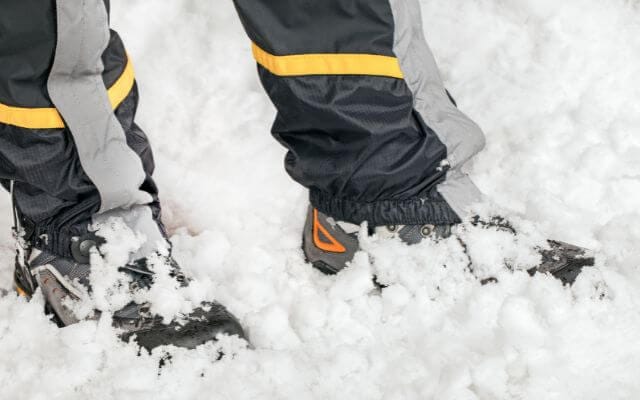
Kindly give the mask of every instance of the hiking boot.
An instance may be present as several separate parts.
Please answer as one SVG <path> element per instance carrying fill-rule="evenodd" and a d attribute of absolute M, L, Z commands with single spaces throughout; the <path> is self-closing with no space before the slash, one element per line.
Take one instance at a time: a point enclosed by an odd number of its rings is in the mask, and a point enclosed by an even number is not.
<path fill-rule="evenodd" d="M 89 276 L 92 268 L 88 261 L 89 252 L 98 242 L 95 237 L 73 242 L 82 245 L 73 251 L 74 258 L 66 258 L 33 248 L 19 248 L 15 268 L 15 285 L 18 293 L 28 298 L 32 296 L 36 289 L 40 288 L 44 298 L 46 310 L 61 328 L 81 321 L 70 307 L 75 302 L 86 300 L 91 290 Z M 215 302 L 203 303 L 191 313 L 164 325 L 162 318 L 149 312 L 151 306 L 147 303 L 139 304 L 132 302 L 113 314 L 113 326 L 123 331 L 120 337 L 127 342 L 132 336 L 140 346 L 149 350 L 161 345 L 173 345 L 190 349 L 210 341 L 214 341 L 219 334 L 233 335 L 246 339 L 243 329 L 235 317 L 220 304 Z M 118 271 L 131 277 L 131 289 L 148 288 L 154 284 L 154 274 L 147 266 L 146 260 L 142 260 L 122 267 Z M 171 276 L 183 286 L 189 284 L 174 260 L 169 257 L 165 260 L 172 266 Z M 97 309 L 89 319 L 99 319 L 100 313 Z"/>
<path fill-rule="evenodd" d="M 348 262 L 352 260 L 359 247 L 358 233 L 361 228 L 357 225 L 335 220 L 312 207 L 309 207 L 303 235 L 303 250 L 307 260 L 316 268 L 326 274 L 336 274 L 347 266 Z M 391 225 L 369 229 L 369 234 L 376 234 L 384 238 L 398 237 L 404 242 L 411 245 L 416 244 L 426 238 L 443 238 L 451 235 L 451 225 Z"/>
<path fill-rule="evenodd" d="M 303 235 L 303 250 L 307 260 L 316 268 L 326 274 L 334 274 L 344 269 L 360 248 L 358 238 L 359 226 L 335 220 L 312 207 L 309 207 Z M 594 266 L 594 257 L 585 249 L 562 242 L 548 240 L 549 249 L 538 249 L 543 261 L 539 266 L 528 271 L 532 275 L 536 273 L 549 273 L 559 279 L 565 284 L 572 284 L 580 273 L 583 267 Z M 446 238 L 454 234 L 455 226 L 422 224 L 424 225 L 392 225 L 369 228 L 369 234 L 375 234 L 382 238 L 392 238 L 396 237 L 408 245 L 415 245 L 426 239 L 435 240 Z M 503 230 L 516 235 L 516 231 L 507 221 L 499 217 L 484 221 L 477 217 L 471 220 L 472 225 Z M 495 279 L 484 280 L 489 283 Z"/>

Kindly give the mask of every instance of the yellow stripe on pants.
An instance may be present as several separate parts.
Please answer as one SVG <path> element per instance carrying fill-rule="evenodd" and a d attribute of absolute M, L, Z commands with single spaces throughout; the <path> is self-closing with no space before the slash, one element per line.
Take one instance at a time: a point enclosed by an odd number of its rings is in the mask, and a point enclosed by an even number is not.
<path fill-rule="evenodd" d="M 0 123 L 6 124 L 29 129 L 53 129 L 65 127 L 64 121 L 56 108 L 29 108 L 8 106 L 0 103 Z M 130 92 L 133 87 L 135 78 L 132 63 L 128 58 L 124 71 L 112 86 L 108 90 L 108 97 L 113 109 L 116 109 L 124 100 Z"/>
<path fill-rule="evenodd" d="M 332 54 L 328 53 L 318 54 L 307 54 L 280 56 L 273 55 L 263 50 L 254 43 L 252 49 L 255 60 L 263 67 L 273 74 L 279 76 L 286 76 L 333 75 L 366 75 L 388 77 L 402 79 L 403 75 L 397 58 L 388 56 L 368 54 Z"/>

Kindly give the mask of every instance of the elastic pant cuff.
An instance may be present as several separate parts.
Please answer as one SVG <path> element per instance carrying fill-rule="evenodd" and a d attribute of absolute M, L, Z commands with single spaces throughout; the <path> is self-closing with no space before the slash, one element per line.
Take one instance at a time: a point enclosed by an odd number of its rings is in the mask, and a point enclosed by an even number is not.
<path fill-rule="evenodd" d="M 314 189 L 310 189 L 310 204 L 321 212 L 332 217 L 337 220 L 358 224 L 367 221 L 370 226 L 395 225 L 420 225 L 424 224 L 441 225 L 448 225 L 457 224 L 462 221 L 449 205 L 436 190 L 422 198 L 418 198 L 399 200 L 381 200 L 373 202 L 361 202 L 335 197 L 327 193 Z"/>
<path fill-rule="evenodd" d="M 25 233 L 24 239 L 31 244 L 34 248 L 52 253 L 61 257 L 78 259 L 78 245 L 86 240 L 90 240 L 94 242 L 99 246 L 104 243 L 104 239 L 98 236 L 93 232 L 89 230 L 89 223 L 85 224 L 79 224 L 68 227 L 59 228 L 54 226 L 29 226 L 23 222 Z M 169 242 L 164 226 L 158 219 L 153 218 L 151 223 L 155 230 L 156 228 L 160 239 Z M 157 243 L 148 241 L 148 252 L 143 245 L 138 252 L 144 250 L 144 255 L 134 254 L 137 259 L 145 256 L 158 249 L 154 247 Z M 132 224 L 130 229 L 145 228 L 145 225 Z M 134 223 L 140 221 L 133 218 Z"/>

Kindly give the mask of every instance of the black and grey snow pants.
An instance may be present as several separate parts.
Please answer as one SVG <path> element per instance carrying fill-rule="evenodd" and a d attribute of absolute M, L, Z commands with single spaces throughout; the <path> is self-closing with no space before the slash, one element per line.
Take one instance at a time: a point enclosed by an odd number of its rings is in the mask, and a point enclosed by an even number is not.
<path fill-rule="evenodd" d="M 147 254 L 164 243 L 164 232 L 159 220 L 160 211 L 156 186 L 151 177 L 154 167 L 153 157 L 146 137 L 134 121 L 138 98 L 132 65 L 118 34 L 108 28 L 108 0 L 3 0 L 0 6 L 0 180 L 6 188 L 12 187 L 14 198 L 27 239 L 41 249 L 65 256 L 72 256 L 72 244 L 81 242 L 90 224 L 105 221 L 111 216 L 120 217 L 129 227 L 145 236 L 147 241 L 138 252 Z"/>
<path fill-rule="evenodd" d="M 445 90 L 435 62 L 424 38 L 419 0 L 234 0 L 244 26 L 253 44 L 253 51 L 263 85 L 278 111 L 272 132 L 278 141 L 288 148 L 285 164 L 288 173 L 298 182 L 310 189 L 310 201 L 314 207 L 336 219 L 356 223 L 368 221 L 370 225 L 411 224 L 447 224 L 459 222 L 471 204 L 479 200 L 480 193 L 460 168 L 484 146 L 484 137 L 479 127 L 457 109 Z"/>
<path fill-rule="evenodd" d="M 292 178 L 309 189 L 312 206 L 337 219 L 357 223 L 367 221 L 373 225 L 393 224 L 458 223 L 469 205 L 479 198 L 479 192 L 459 168 L 485 144 L 482 133 L 448 98 L 433 58 L 423 36 L 418 0 L 233 0 L 250 39 L 261 79 L 278 112 L 272 131 L 277 140 L 289 150 L 284 164 Z M 0 12 L 0 180 L 6 188 L 12 186 L 16 204 L 28 235 L 39 248 L 69 256 L 71 243 L 88 232 L 88 225 L 112 216 L 121 217 L 132 228 L 147 236 L 147 250 L 164 240 L 156 187 L 152 179 L 153 159 L 146 136 L 134 122 L 138 98 L 131 62 L 117 33 L 108 29 L 109 0 L 3 0 Z"/>

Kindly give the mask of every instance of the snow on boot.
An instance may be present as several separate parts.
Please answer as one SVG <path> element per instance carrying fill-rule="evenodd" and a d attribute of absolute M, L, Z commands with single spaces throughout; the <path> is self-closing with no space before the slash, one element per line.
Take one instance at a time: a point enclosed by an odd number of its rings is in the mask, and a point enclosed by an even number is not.
<path fill-rule="evenodd" d="M 83 241 L 87 244 L 73 252 L 81 259 L 67 258 L 33 248 L 20 249 L 16 258 L 15 283 L 18 293 L 30 298 L 36 289 L 40 288 L 45 299 L 46 309 L 61 328 L 79 322 L 75 312 L 70 307 L 74 302 L 86 300 L 91 288 L 89 277 L 92 266 L 87 262 L 89 251 L 97 242 L 92 239 Z M 246 340 L 243 329 L 235 317 L 219 303 L 203 303 L 190 314 L 168 324 L 164 324 L 162 318 L 149 312 L 150 303 L 139 304 L 132 302 L 113 314 L 113 326 L 123 331 L 121 338 L 126 341 L 133 337 L 139 345 L 149 350 L 161 345 L 172 345 L 192 349 L 207 342 L 216 340 L 216 336 L 220 334 L 235 335 Z M 118 271 L 131 277 L 131 289 L 148 288 L 154 283 L 154 273 L 147 268 L 145 259 L 123 267 Z M 188 284 L 174 260 L 168 259 L 173 268 L 171 276 L 183 285 Z M 97 319 L 101 313 L 96 310 L 91 318 Z"/>
<path fill-rule="evenodd" d="M 334 274 L 345 268 L 348 262 L 352 260 L 355 254 L 359 249 L 358 233 L 361 228 L 357 225 L 335 220 L 312 207 L 309 207 L 303 235 L 303 250 L 307 260 L 316 268 L 327 274 Z M 451 233 L 451 226 L 447 225 L 436 226 L 432 225 L 392 225 L 374 228 L 370 232 L 385 238 L 398 237 L 407 244 L 416 244 L 425 238 L 448 237 Z"/>
<path fill-rule="evenodd" d="M 337 221 L 314 208 L 309 207 L 303 235 L 303 250 L 308 262 L 312 263 L 314 267 L 327 274 L 334 274 L 345 268 L 359 249 L 358 237 L 359 227 L 353 224 Z M 536 273 L 549 273 L 559 279 L 565 284 L 572 284 L 580 273 L 583 267 L 594 266 L 594 258 L 588 250 L 562 242 L 549 240 L 549 248 L 538 250 L 543 260 L 539 266 L 528 271 L 532 275 Z M 449 237 L 455 233 L 456 226 L 446 225 L 425 225 L 392 225 L 370 228 L 370 234 L 374 233 L 382 238 L 391 238 L 396 237 L 409 245 L 417 244 L 426 239 L 436 240 Z M 504 230 L 516 236 L 516 231 L 507 221 L 500 217 L 493 218 L 488 221 L 483 221 L 476 217 L 472 219 L 471 224 L 489 229 L 495 229 Z M 491 278 L 484 281 L 490 282 L 495 280 Z"/>
<path fill-rule="evenodd" d="M 589 267 L 595 265 L 595 259 L 591 251 L 574 245 L 559 241 L 553 240 L 547 240 L 548 249 L 538 249 L 542 259 L 541 264 L 528 270 L 529 274 L 533 276 L 537 273 L 549 273 L 558 279 L 564 284 L 572 285 L 584 267 Z M 509 222 L 501 217 L 497 216 L 485 221 L 476 216 L 472 219 L 471 223 L 476 226 L 480 226 L 487 229 L 496 229 L 508 232 L 515 236 L 517 232 Z"/>

